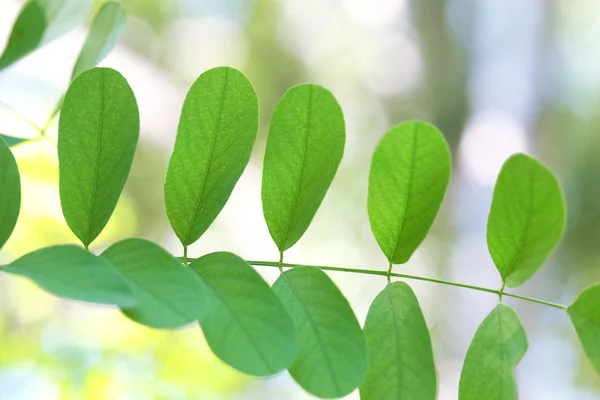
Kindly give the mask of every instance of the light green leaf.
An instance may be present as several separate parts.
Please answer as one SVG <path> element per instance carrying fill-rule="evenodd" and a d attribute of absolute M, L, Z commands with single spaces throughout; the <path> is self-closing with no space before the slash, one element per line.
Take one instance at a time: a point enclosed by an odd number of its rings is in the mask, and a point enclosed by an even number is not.
<path fill-rule="evenodd" d="M 41 46 L 65 34 L 83 21 L 91 4 L 90 0 L 30 0 L 24 6 L 16 20 L 7 44 L 0 59 L 0 71 L 24 57 Z"/>
<path fill-rule="evenodd" d="M 112 304 L 123 306 L 130 306 L 136 303 L 136 298 L 130 286 L 123 276 L 115 267 L 105 260 L 75 245 L 58 245 L 37 250 L 22 257 L 5 267 L 4 271 L 10 273 L 28 277 L 44 289 L 54 294 L 65 298 L 95 303 Z"/>
<path fill-rule="evenodd" d="M 59 184 L 62 210 L 68 225 L 85 246 L 89 246 L 102 230 L 112 214 L 128 176 L 134 155 L 139 133 L 139 115 L 135 97 L 125 78 L 115 70 L 104 68 L 92 68 L 80 74 L 71 84 L 65 96 L 59 122 L 58 152 L 59 164 Z"/>
<path fill-rule="evenodd" d="M 207 310 L 207 291 L 203 282 L 187 267 L 158 245 L 143 239 L 127 239 L 116 243 L 103 252 L 101 256 L 117 267 L 130 283 L 137 299 L 137 304 L 132 307 L 122 307 L 123 313 L 135 322 L 155 328 L 170 329 L 181 327 L 195 321 L 204 316 Z"/>
<path fill-rule="evenodd" d="M 369 355 L 369 367 L 366 379 L 360 389 L 360 397 L 364 400 L 418 399 L 420 400 L 435 399 L 437 392 L 437 378 L 430 334 L 416 296 L 408 284 L 401 282 L 389 283 L 374 300 L 367 315 L 364 330 L 367 340 Z"/>
<path fill-rule="evenodd" d="M 516 400 L 518 395 L 514 371 L 527 349 L 528 345 L 526 335 L 517 315 L 510 307 L 499 304 L 486 318 L 479 327 L 467 352 L 460 378 L 459 387 L 459 400 Z"/>
<path fill-rule="evenodd" d="M 504 282 L 510 287 L 520 286 L 533 275 L 547 259 L 560 240 L 564 231 L 566 218 L 564 198 L 557 179 L 547 168 L 535 159 L 523 154 L 515 154 L 506 161 L 501 170 L 494 190 L 492 203 L 487 226 L 487 241 L 490 254 Z"/>
<path fill-rule="evenodd" d="M 74 78 L 82 72 L 97 65 L 116 45 L 124 31 L 126 20 L 126 16 L 125 12 L 119 3 L 110 1 L 103 4 L 95 16 L 90 28 L 89 33 L 77 60 L 71 77 Z"/>
<path fill-rule="evenodd" d="M 595 369 L 600 375 L 600 285 L 596 285 L 588 288 L 583 291 L 572 305 L 567 310 L 584 350 Z"/>
<path fill-rule="evenodd" d="M 8 135 L 0 134 L 0 138 L 4 140 L 4 141 L 8 146 L 9 147 L 13 147 L 19 144 L 28 140 L 30 139 L 10 136 Z"/>
<path fill-rule="evenodd" d="M 229 365 L 244 373 L 257 376 L 266 376 L 274 374 L 289 367 L 295 359 L 297 348 L 293 322 L 276 295 L 258 273 L 242 259 L 231 253 L 220 252 L 208 254 L 189 265 L 203 280 L 209 288 L 209 312 L 200 321 L 207 343 L 216 356 Z"/>
<path fill-rule="evenodd" d="M 0 59 L 0 71 L 28 54 L 38 48 L 42 40 L 47 23 L 45 18 L 44 11 L 40 5 L 34 0 L 25 4 L 16 20 L 5 48 Z"/>
<path fill-rule="evenodd" d="M 275 108 L 271 121 L 265 152 L 262 188 L 263 211 L 269 231 L 281 253 L 296 243 L 308 228 L 330 185 L 341 161 L 345 142 L 345 125 L 342 111 L 334 96 L 326 89 L 320 86 L 308 84 L 293 87 L 286 92 Z"/>
<path fill-rule="evenodd" d="M 426 236 L 433 223 L 444 197 L 451 173 L 451 158 L 448 146 L 442 134 L 433 126 L 420 121 L 409 121 L 392 128 L 383 138 L 377 147 L 373 156 L 369 178 L 368 199 L 368 213 L 372 231 L 381 249 L 391 263 L 400 264 L 407 262 Z"/>
<path fill-rule="evenodd" d="M 194 82 L 185 99 L 179 124 L 175 147 L 170 161 L 165 184 L 165 199 L 167 214 L 174 230 L 181 242 L 186 246 L 196 241 L 208 228 L 225 205 L 235 185 L 248 163 L 257 133 L 258 123 L 258 100 L 252 85 L 242 73 L 235 69 L 227 67 L 218 67 L 205 72 Z"/>
<path fill-rule="evenodd" d="M 9 238 L 16 224 L 20 210 L 21 196 L 20 175 L 16 161 L 12 153 L 4 140 L 0 139 L 0 249 L 4 245 Z"/>
<path fill-rule="evenodd" d="M 331 279 L 322 271 L 316 268 L 301 267 L 289 270 L 283 273 L 273 285 L 273 289 L 287 309 L 295 324 L 299 350 L 296 360 L 289 370 L 292 377 L 308 392 L 320 398 L 335 398 L 344 396 L 350 393 L 362 383 L 367 369 L 367 357 L 365 337 L 349 303 Z"/>

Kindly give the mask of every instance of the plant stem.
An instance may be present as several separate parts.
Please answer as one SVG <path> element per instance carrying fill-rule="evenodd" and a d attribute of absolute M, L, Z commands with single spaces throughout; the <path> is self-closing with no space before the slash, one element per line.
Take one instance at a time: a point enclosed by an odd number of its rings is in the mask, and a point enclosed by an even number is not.
<path fill-rule="evenodd" d="M 44 131 L 40 127 L 28 118 L 19 112 L 11 106 L 4 102 L 0 101 L 0 106 L 7 110 L 9 112 L 16 117 L 20 119 L 31 127 L 39 133 L 41 134 Z"/>
<path fill-rule="evenodd" d="M 500 296 L 502 295 L 548 306 L 560 309 L 567 310 L 566 306 L 559 304 L 519 295 L 504 292 L 503 289 L 493 289 L 443 280 L 406 274 L 396 273 L 385 271 L 347 268 L 327 266 L 318 266 L 275 262 L 259 261 L 248 261 L 249 265 L 259 266 L 274 267 L 279 268 L 280 266 L 287 267 L 312 267 L 330 271 L 345 272 L 371 275 L 375 275 L 387 277 L 391 276 L 396 277 L 446 285 L 490 293 Z"/>

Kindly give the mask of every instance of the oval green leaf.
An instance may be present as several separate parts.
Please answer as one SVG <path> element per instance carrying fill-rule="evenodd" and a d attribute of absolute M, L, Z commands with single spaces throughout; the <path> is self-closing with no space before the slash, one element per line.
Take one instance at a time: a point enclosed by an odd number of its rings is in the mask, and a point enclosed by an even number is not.
<path fill-rule="evenodd" d="M 479 400 L 483 399 L 506 400 L 517 400 L 518 394 L 514 371 L 528 348 L 528 344 L 525 332 L 516 313 L 510 307 L 499 304 L 486 318 L 479 327 L 467 352 L 460 378 L 459 387 L 459 400 Z"/>
<path fill-rule="evenodd" d="M 59 164 L 59 186 L 62 210 L 69 227 L 86 247 L 97 237 L 108 221 L 115 207 L 123 188 L 131 167 L 139 135 L 139 115 L 135 97 L 125 78 L 115 70 L 104 68 L 94 68 L 83 72 L 72 82 L 65 96 L 59 122 L 58 152 Z"/>
<path fill-rule="evenodd" d="M 27 277 L 44 289 L 58 296 L 70 299 L 95 303 L 114 304 L 121 306 L 131 306 L 137 301 L 132 289 L 124 277 L 115 267 L 105 260 L 92 254 L 84 249 L 74 245 L 59 245 L 39 249 L 18 259 L 5 267 L 4 271 L 10 273 Z"/>
<path fill-rule="evenodd" d="M 407 262 L 426 236 L 433 223 L 444 197 L 451 173 L 451 158 L 448 145 L 441 133 L 434 126 L 418 121 L 409 121 L 392 128 L 383 138 L 377 147 L 373 156 L 369 178 L 368 199 L 368 213 L 372 231 L 381 249 L 391 263 L 400 264 Z"/>
<path fill-rule="evenodd" d="M 122 307 L 123 313 L 131 320 L 150 327 L 164 329 L 173 329 L 186 325 L 199 319 L 206 314 L 207 306 L 206 288 L 202 281 L 187 267 L 158 245 L 143 239 L 127 239 L 116 243 L 103 252 L 101 256 L 119 269 L 131 285 L 138 303 L 132 307 Z"/>
<path fill-rule="evenodd" d="M 25 4 L 16 20 L 5 48 L 0 59 L 0 71 L 24 57 L 33 51 L 66 33 L 84 20 L 89 8 L 90 0 L 30 0 Z"/>
<path fill-rule="evenodd" d="M 95 16 L 90 28 L 87 38 L 79 55 L 73 70 L 72 79 L 82 72 L 95 66 L 114 48 L 124 31 L 126 20 L 126 15 L 124 10 L 120 4 L 113 1 L 110 1 L 103 4 Z"/>
<path fill-rule="evenodd" d="M 193 262 L 190 266 L 203 280 L 209 289 L 209 312 L 200 321 L 207 343 L 216 356 L 232 367 L 247 374 L 257 376 L 266 376 L 274 374 L 289 367 L 296 357 L 297 347 L 293 322 L 278 298 L 261 276 L 243 260 L 232 253 L 220 252 L 206 255 Z"/>
<path fill-rule="evenodd" d="M 21 195 L 20 176 L 16 161 L 12 153 L 4 140 L 0 139 L 0 248 L 2 248 L 12 233 L 17 221 L 20 209 L 21 199 Z"/>
<path fill-rule="evenodd" d="M 325 88 L 310 83 L 293 87 L 286 92 L 275 108 L 271 122 L 265 152 L 262 188 L 262 197 L 263 211 L 269 231 L 281 253 L 297 242 L 307 229 L 322 201 L 334 177 L 343 155 L 345 140 L 345 125 L 342 111 L 334 96 Z"/>
<path fill-rule="evenodd" d="M 407 399 L 432 400 L 436 398 L 437 390 L 437 378 L 431 340 L 427 325 L 417 299 L 410 286 L 403 282 L 395 282 L 389 284 L 374 300 L 368 312 L 364 329 L 367 340 L 369 356 L 369 367 L 366 379 L 360 389 L 360 397 L 364 400 L 384 400 Z"/>
<path fill-rule="evenodd" d="M 218 67 L 203 73 L 194 83 L 187 94 L 183 107 L 173 154 L 170 160 L 165 183 L 165 199 L 167 214 L 174 231 L 184 246 L 194 243 L 209 227 L 223 208 L 249 160 L 256 137 L 258 126 L 258 100 L 252 85 L 243 74 L 234 68 Z"/>
<path fill-rule="evenodd" d="M 283 273 L 273 285 L 273 289 L 287 309 L 294 322 L 298 341 L 298 357 L 289 369 L 291 376 L 308 392 L 320 398 L 337 398 L 349 394 L 361 384 L 365 376 L 367 367 L 367 355 L 365 337 L 349 303 L 331 279 L 320 269 L 304 267 L 289 270 Z"/>
<path fill-rule="evenodd" d="M 564 231 L 566 214 L 563 194 L 556 178 L 545 166 L 535 159 L 524 154 L 515 154 L 504 163 L 495 186 L 487 227 L 487 241 L 490 254 L 504 282 L 510 287 L 520 286 L 533 275 L 547 259 L 560 240 Z"/>
<path fill-rule="evenodd" d="M 596 285 L 588 288 L 583 291 L 572 305 L 567 310 L 573 324 L 586 354 L 598 373 L 600 374 L 600 285 Z"/>
<path fill-rule="evenodd" d="M 8 135 L 0 134 L 0 138 L 4 141 L 9 148 L 17 145 L 30 139 L 23 138 L 10 136 Z"/>

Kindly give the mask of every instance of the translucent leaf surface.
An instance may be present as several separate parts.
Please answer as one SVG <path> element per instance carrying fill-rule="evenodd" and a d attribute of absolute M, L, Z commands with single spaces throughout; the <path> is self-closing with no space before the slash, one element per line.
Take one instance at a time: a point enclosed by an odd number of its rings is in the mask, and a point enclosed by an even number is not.
<path fill-rule="evenodd" d="M 596 285 L 588 288 L 582 292 L 574 303 L 568 308 L 568 312 L 586 354 L 598 373 L 600 374 L 600 285 Z"/>

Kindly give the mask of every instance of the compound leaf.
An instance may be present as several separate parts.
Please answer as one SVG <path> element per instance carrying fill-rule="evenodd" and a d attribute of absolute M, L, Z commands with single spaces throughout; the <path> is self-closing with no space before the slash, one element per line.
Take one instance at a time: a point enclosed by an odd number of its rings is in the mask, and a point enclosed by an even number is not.
<path fill-rule="evenodd" d="M 520 286 L 536 272 L 549 256 L 560 240 L 565 228 L 565 209 L 564 198 L 557 179 L 545 166 L 535 159 L 524 154 L 515 154 L 504 163 L 495 186 L 487 227 L 487 241 L 490 254 L 504 282 L 510 287 Z"/>
<path fill-rule="evenodd" d="M 419 399 L 421 400 L 435 399 L 437 392 L 437 378 L 430 334 L 416 296 L 408 284 L 401 282 L 394 282 L 389 284 L 374 300 L 368 312 L 364 329 L 367 340 L 369 356 L 369 367 L 366 379 L 360 389 L 360 397 L 364 400 Z"/>
<path fill-rule="evenodd" d="M 249 375 L 262 376 L 271 375 L 289 367 L 295 359 L 297 347 L 293 322 L 278 298 L 261 276 L 243 260 L 234 254 L 225 252 L 218 252 L 206 255 L 191 263 L 190 267 L 201 277 L 209 289 L 209 311 L 200 321 L 207 342 L 212 351 L 223 361 L 234 368 Z"/>
<path fill-rule="evenodd" d="M 139 134 L 139 115 L 135 97 L 125 78 L 115 70 L 104 68 L 93 68 L 83 72 L 74 79 L 65 96 L 59 122 L 58 152 L 59 164 L 59 186 L 62 210 L 69 227 L 86 247 L 98 236 L 111 216 L 127 179 L 133 159 Z"/>
<path fill-rule="evenodd" d="M 334 96 L 323 87 L 310 84 L 305 84 L 293 87 L 286 92 L 275 108 L 271 121 L 265 152 L 262 188 L 263 211 L 269 231 L 281 253 L 297 242 L 307 229 L 323 199 L 333 179 L 342 158 L 345 141 L 345 125 L 342 111 Z"/>
<path fill-rule="evenodd" d="M 23 256 L 5 267 L 4 271 L 10 273 L 28 277 L 44 289 L 58 296 L 70 299 L 96 303 L 111 304 L 122 306 L 130 306 L 136 303 L 136 298 L 129 284 L 120 272 L 115 267 L 105 260 L 92 254 L 84 249 L 74 245 L 58 245 L 40 249 Z"/>
<path fill-rule="evenodd" d="M 125 12 L 120 4 L 114 1 L 110 1 L 103 4 L 95 16 L 90 28 L 87 38 L 79 55 L 73 70 L 72 79 L 82 72 L 97 65 L 116 45 L 124 31 L 126 20 L 126 16 Z"/>
<path fill-rule="evenodd" d="M 0 139 L 0 249 L 6 242 L 12 233 L 17 221 L 20 209 L 21 199 L 21 195 L 20 176 L 16 161 L 12 153 L 4 140 Z"/>
<path fill-rule="evenodd" d="M 588 288 L 583 291 L 572 305 L 567 310 L 573 324 L 586 354 L 598 373 L 600 374 L 600 285 L 596 285 Z"/>
<path fill-rule="evenodd" d="M 514 374 L 514 370 L 527 350 L 528 344 L 525 332 L 515 312 L 510 307 L 499 304 L 486 318 L 479 327 L 467 352 L 460 378 L 459 387 L 459 400 L 478 400 L 483 399 L 506 400 L 517 400 L 518 394 Z"/>
<path fill-rule="evenodd" d="M 207 311 L 206 286 L 192 271 L 161 247 L 147 240 L 134 238 L 121 241 L 116 243 L 103 252 L 101 256 L 117 267 L 130 283 L 137 299 L 137 304 L 131 307 L 122 307 L 123 313 L 132 320 L 147 326 L 164 329 L 171 329 L 183 326 L 200 319 Z"/>
<path fill-rule="evenodd" d="M 0 138 L 4 141 L 9 148 L 17 145 L 30 139 L 23 138 L 10 136 L 8 135 L 0 134 Z"/>
<path fill-rule="evenodd" d="M 4 69 L 50 41 L 59 37 L 72 29 L 84 19 L 89 8 L 90 0 L 30 0 L 25 4 L 16 20 L 5 48 L 0 59 L 0 70 Z"/>
<path fill-rule="evenodd" d="M 258 129 L 258 102 L 256 94 L 251 84 L 243 74 L 234 68 L 218 67 L 203 73 L 193 84 L 186 97 L 181 114 L 175 146 L 169 165 L 165 185 L 165 199 L 167 214 L 173 229 L 184 246 L 194 243 L 208 228 L 223 208 L 249 160 Z"/>
<path fill-rule="evenodd" d="M 451 158 L 449 148 L 442 134 L 434 126 L 418 121 L 409 121 L 392 128 L 384 137 L 377 147 L 373 156 L 369 178 L 368 199 L 368 213 L 372 231 L 381 249 L 391 263 L 400 264 L 407 262 L 424 239 L 432 225 L 444 197 L 451 173 Z"/>
<path fill-rule="evenodd" d="M 362 383 L 367 369 L 367 357 L 365 337 L 349 303 L 331 279 L 321 269 L 303 267 L 289 270 L 283 273 L 273 285 L 273 289 L 287 309 L 295 324 L 299 350 L 296 360 L 289 369 L 291 376 L 308 392 L 320 398 L 335 398 L 344 396 L 350 393 Z"/>

